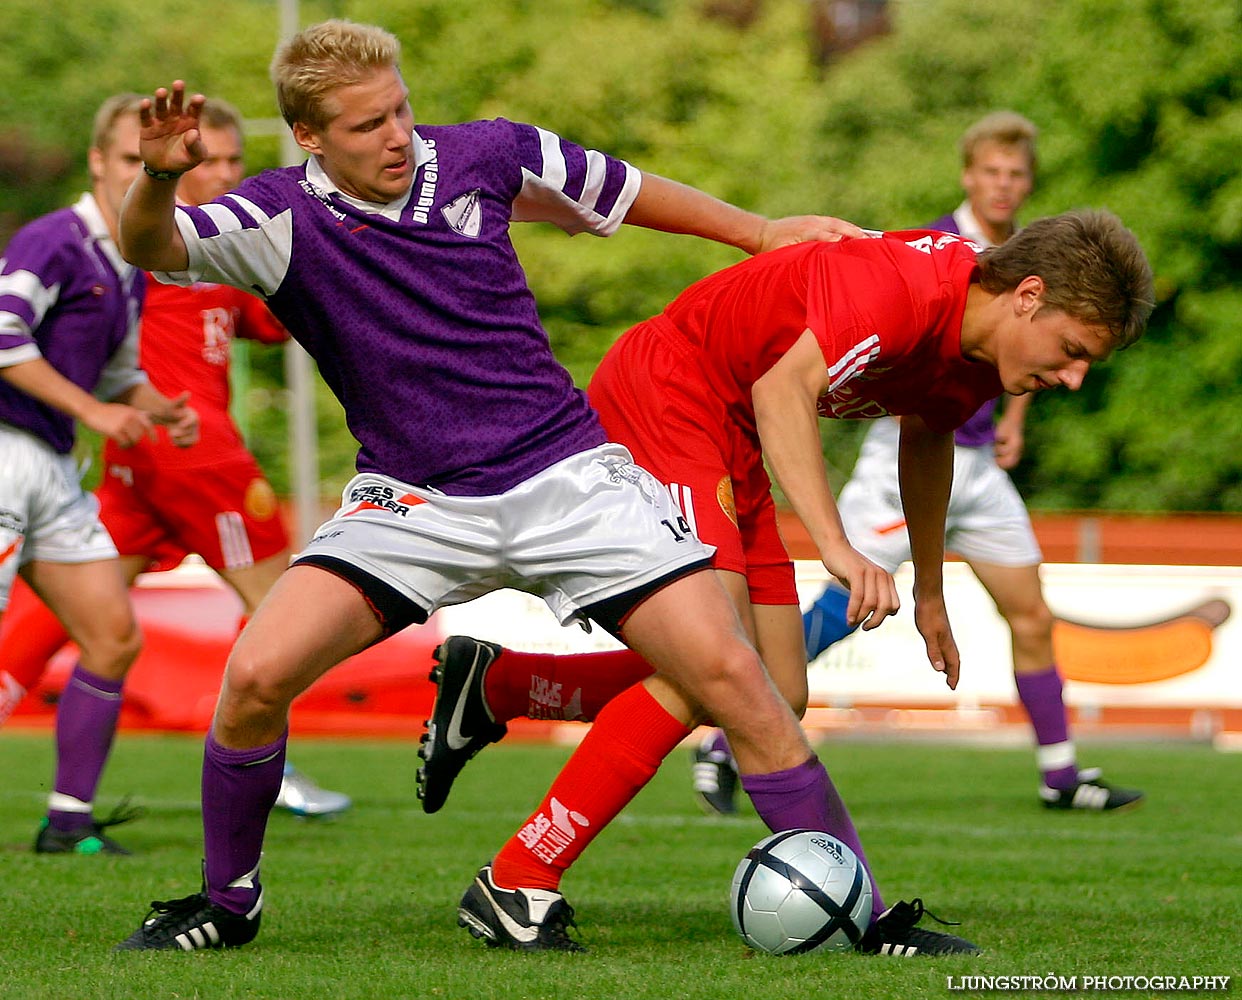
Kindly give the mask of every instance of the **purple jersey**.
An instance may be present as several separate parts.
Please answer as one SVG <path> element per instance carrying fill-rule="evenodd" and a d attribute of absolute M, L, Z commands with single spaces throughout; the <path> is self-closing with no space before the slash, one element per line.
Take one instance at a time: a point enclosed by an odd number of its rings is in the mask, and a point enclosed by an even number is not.
<path fill-rule="evenodd" d="M 0 367 L 43 358 L 62 375 L 85 390 L 109 400 L 146 379 L 137 368 L 138 325 L 145 286 L 145 274 L 121 259 L 92 195 L 84 195 L 74 206 L 56 211 L 29 223 L 12 236 L 0 265 Z M 75 439 L 73 418 L 32 398 L 0 378 L 0 421 L 34 434 L 59 453 L 69 453 Z"/>
<path fill-rule="evenodd" d="M 415 174 L 410 192 L 390 205 L 364 204 L 341 193 L 314 159 L 303 166 L 264 172 L 208 206 L 178 208 L 176 220 L 189 250 L 189 271 L 157 277 L 183 284 L 196 280 L 218 281 L 262 293 L 271 309 L 316 361 L 327 384 L 344 406 L 349 427 L 360 444 L 358 471 L 375 472 L 456 495 L 494 495 L 505 491 L 563 459 L 607 440 L 592 409 L 552 352 L 508 232 L 512 220 L 550 220 L 568 231 L 608 235 L 619 226 L 638 192 L 641 177 L 634 167 L 536 128 L 499 119 L 446 126 L 419 126 L 414 133 Z"/>
<path fill-rule="evenodd" d="M 995 430 L 993 418 L 997 405 L 997 398 L 985 403 L 956 430 L 954 440 L 957 445 L 965 447 L 979 447 L 992 445 L 995 440 Z M 927 228 L 961 235 L 961 227 L 953 214 L 949 214 L 932 221 Z"/>

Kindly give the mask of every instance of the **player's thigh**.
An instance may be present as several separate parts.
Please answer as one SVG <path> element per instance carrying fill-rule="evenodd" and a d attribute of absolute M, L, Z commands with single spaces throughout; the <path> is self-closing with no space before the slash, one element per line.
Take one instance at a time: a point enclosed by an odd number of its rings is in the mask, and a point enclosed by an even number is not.
<path fill-rule="evenodd" d="M 114 557 L 92 561 L 68 563 L 33 560 L 23 568 L 23 577 L 64 626 L 70 637 L 86 655 L 98 648 L 126 647 L 137 643 L 138 627 L 128 593 L 128 584 L 119 561 Z"/>
<path fill-rule="evenodd" d="M 973 559 L 967 559 L 968 564 L 985 589 L 993 599 L 1000 614 L 1008 621 L 1023 617 L 1038 616 L 1046 613 L 1047 609 L 1043 594 L 1039 565 L 1009 566 Z"/>
<path fill-rule="evenodd" d="M 289 568 L 273 586 L 234 645 L 226 670 L 223 699 L 249 694 L 290 700 L 330 668 L 371 645 L 382 636 L 382 628 L 371 605 L 353 583 L 320 567 L 302 565 Z"/>

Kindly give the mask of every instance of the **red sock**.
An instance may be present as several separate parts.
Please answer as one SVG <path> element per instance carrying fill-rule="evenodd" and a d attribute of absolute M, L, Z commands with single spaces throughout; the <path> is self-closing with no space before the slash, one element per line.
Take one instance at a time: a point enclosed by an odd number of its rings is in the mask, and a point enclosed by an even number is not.
<path fill-rule="evenodd" d="M 590 731 L 559 773 L 538 809 L 496 856 L 493 863 L 493 878 L 498 887 L 556 889 L 563 874 L 601 830 L 623 809 L 656 772 L 664 758 L 691 732 L 657 702 L 642 684 L 638 684 L 617 696 L 601 711 Z"/>
<path fill-rule="evenodd" d="M 13 585 L 9 604 L 0 621 L 0 665 L 28 692 L 38 683 L 53 655 L 69 641 L 68 633 L 54 614 L 19 577 Z"/>
<path fill-rule="evenodd" d="M 484 682 L 484 694 L 495 721 L 503 723 L 516 718 L 593 722 L 605 704 L 652 673 L 652 668 L 636 653 L 628 649 L 581 654 L 537 654 L 505 650 L 488 669 Z"/>

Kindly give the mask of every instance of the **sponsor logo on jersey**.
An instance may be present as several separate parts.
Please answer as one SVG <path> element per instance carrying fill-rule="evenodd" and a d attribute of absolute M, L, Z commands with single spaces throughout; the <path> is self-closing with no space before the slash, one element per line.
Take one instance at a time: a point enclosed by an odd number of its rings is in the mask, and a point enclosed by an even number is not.
<path fill-rule="evenodd" d="M 339 221 L 345 221 L 346 214 L 333 205 L 328 194 L 317 187 L 304 178 L 297 181 L 304 192 L 317 200 L 326 207 L 331 214 Z"/>
<path fill-rule="evenodd" d="M 426 225 L 429 220 L 429 211 L 434 203 L 438 181 L 438 154 L 435 140 L 424 138 L 424 144 L 430 152 L 430 158 L 421 166 L 421 180 L 416 180 L 417 188 L 413 196 L 412 221 Z"/>

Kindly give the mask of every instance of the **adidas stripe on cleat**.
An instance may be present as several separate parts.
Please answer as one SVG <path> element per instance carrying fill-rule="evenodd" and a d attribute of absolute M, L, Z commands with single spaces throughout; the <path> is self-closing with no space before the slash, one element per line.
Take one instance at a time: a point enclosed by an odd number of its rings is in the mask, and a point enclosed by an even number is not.
<path fill-rule="evenodd" d="M 211 902 L 205 891 L 175 900 L 152 902 L 150 915 L 136 931 L 115 947 L 115 951 L 132 950 L 178 950 L 191 951 L 242 946 L 253 941 L 260 927 L 263 895 L 261 890 L 254 906 L 245 914 L 236 914 Z"/>
<path fill-rule="evenodd" d="M 1142 791 L 1114 787 L 1100 779 L 1101 772 L 1097 767 L 1079 771 L 1077 784 L 1067 789 L 1057 789 L 1042 784 L 1039 793 L 1045 807 L 1051 809 L 1093 811 L 1112 811 L 1135 807 L 1141 803 L 1143 796 Z"/>
<path fill-rule="evenodd" d="M 925 914 L 942 924 L 950 925 L 925 909 L 921 899 L 916 898 L 911 902 L 900 901 L 883 913 L 872 923 L 855 949 L 863 954 L 879 954 L 899 957 L 932 956 L 959 954 L 976 955 L 981 951 L 977 946 L 956 935 L 915 927 Z"/>
<path fill-rule="evenodd" d="M 573 909 L 557 891 L 538 889 L 506 889 L 496 886 L 492 880 L 492 869 L 489 863 L 479 870 L 474 881 L 461 900 L 458 911 L 458 925 L 467 929 L 474 938 L 483 938 L 490 947 L 503 947 L 524 951 L 557 950 L 571 952 L 585 951 L 584 947 L 569 936 L 568 928 L 575 926 Z"/>
<path fill-rule="evenodd" d="M 507 732 L 506 726 L 494 721 L 486 705 L 483 689 L 485 675 L 492 662 L 504 651 L 501 646 L 464 636 L 449 637 L 434 652 L 436 664 L 429 677 L 438 688 L 427 730 L 421 737 L 418 755 L 423 761 L 416 774 L 417 793 L 427 814 L 435 813 L 443 806 L 457 776 L 471 758 L 488 745 L 501 739 Z"/>
<path fill-rule="evenodd" d="M 722 749 L 709 749 L 701 746 L 695 748 L 692 769 L 693 788 L 699 804 L 708 815 L 728 816 L 737 814 L 736 793 L 739 780 L 735 764 L 730 753 Z"/>

